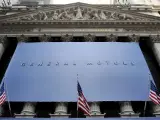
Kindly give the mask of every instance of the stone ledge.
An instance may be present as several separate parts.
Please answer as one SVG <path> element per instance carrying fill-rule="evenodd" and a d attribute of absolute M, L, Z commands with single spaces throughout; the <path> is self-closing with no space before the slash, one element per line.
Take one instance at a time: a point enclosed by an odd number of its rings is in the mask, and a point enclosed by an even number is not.
<path fill-rule="evenodd" d="M 17 113 L 14 114 L 15 118 L 33 118 L 37 115 L 35 114 L 15 114 Z"/>
<path fill-rule="evenodd" d="M 49 114 L 51 118 L 70 118 L 68 117 L 72 114 Z"/>
<path fill-rule="evenodd" d="M 119 113 L 122 118 L 130 118 L 128 117 L 134 118 L 138 118 L 140 114 L 140 113 L 129 114 L 128 112 L 128 114 L 124 113 Z"/>

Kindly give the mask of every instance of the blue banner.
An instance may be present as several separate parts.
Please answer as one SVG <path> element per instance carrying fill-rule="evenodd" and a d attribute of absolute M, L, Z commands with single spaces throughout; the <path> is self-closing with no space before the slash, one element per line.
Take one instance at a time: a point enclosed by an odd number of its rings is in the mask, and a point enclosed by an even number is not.
<path fill-rule="evenodd" d="M 83 90 L 84 94 L 89 101 L 149 101 L 149 85 L 150 87 L 149 76 L 150 72 L 146 62 L 138 44 L 136 43 L 102 42 L 95 42 L 91 43 L 87 42 L 80 43 L 68 42 L 58 42 L 50 43 L 19 43 L 13 56 L 5 75 L 5 79 L 7 87 L 8 94 L 10 101 L 47 101 L 45 102 L 54 101 L 61 101 L 72 102 L 77 101 L 77 76 Z"/>

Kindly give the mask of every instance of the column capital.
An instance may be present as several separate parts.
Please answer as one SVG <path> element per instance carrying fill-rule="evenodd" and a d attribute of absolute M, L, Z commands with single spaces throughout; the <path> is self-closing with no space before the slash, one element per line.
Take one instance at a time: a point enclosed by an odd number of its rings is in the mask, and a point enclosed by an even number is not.
<path fill-rule="evenodd" d="M 26 102 L 28 103 L 25 103 L 24 107 L 21 113 L 22 114 L 28 114 L 26 113 L 30 114 L 34 114 L 35 113 L 35 109 L 36 103 Z"/>
<path fill-rule="evenodd" d="M 36 104 L 38 103 L 28 102 L 26 104 L 25 102 L 23 109 L 20 114 L 15 114 L 15 117 L 18 118 L 33 118 L 36 114 L 35 115 Z"/>
<path fill-rule="evenodd" d="M 155 104 L 156 103 L 151 103 L 152 105 L 152 109 L 153 113 L 156 117 L 160 117 L 160 106 Z"/>
<path fill-rule="evenodd" d="M 84 35 L 84 38 L 85 42 L 94 42 L 96 37 L 94 36 L 96 35 L 87 34 L 89 35 Z"/>
<path fill-rule="evenodd" d="M 71 35 L 65 34 L 67 35 L 62 35 L 61 38 L 62 41 L 65 42 L 71 42 L 73 39 L 73 35 Z"/>
<path fill-rule="evenodd" d="M 0 43 L 4 45 L 2 46 L 6 46 L 7 42 L 7 35 L 3 36 L 0 36 Z"/>
<path fill-rule="evenodd" d="M 68 108 L 68 103 L 62 102 L 58 102 L 57 101 L 55 110 L 54 114 L 50 114 L 51 118 L 55 118 L 60 117 L 67 118 L 71 115 L 67 113 L 68 111 L 66 110 L 68 110 L 67 106 Z"/>
<path fill-rule="evenodd" d="M 118 36 L 111 34 L 106 36 L 106 41 L 109 42 L 116 42 L 118 40 Z"/>
<path fill-rule="evenodd" d="M 140 38 L 140 36 L 138 35 L 132 34 L 134 35 L 128 35 L 128 39 L 132 42 L 139 42 Z"/>
<path fill-rule="evenodd" d="M 160 35 L 159 34 L 157 35 L 149 35 L 150 40 L 153 42 L 160 42 Z"/>
<path fill-rule="evenodd" d="M 17 37 L 18 42 L 28 42 L 29 39 L 30 38 L 26 36 L 22 34 L 23 35 L 21 35 Z"/>
<path fill-rule="evenodd" d="M 100 107 L 100 102 L 92 102 L 91 101 L 90 106 L 91 117 L 102 118 L 104 118 L 105 114 L 101 114 Z M 86 117 L 89 117 L 87 114 Z"/>
<path fill-rule="evenodd" d="M 51 36 L 49 35 L 43 34 L 45 35 L 40 36 L 39 39 L 41 42 L 49 42 L 51 38 Z"/>
<path fill-rule="evenodd" d="M 124 102 L 120 102 L 120 109 L 121 113 L 118 113 L 122 116 L 120 117 L 139 117 L 139 113 L 135 113 L 133 110 L 131 103 L 132 102 L 126 101 Z"/>

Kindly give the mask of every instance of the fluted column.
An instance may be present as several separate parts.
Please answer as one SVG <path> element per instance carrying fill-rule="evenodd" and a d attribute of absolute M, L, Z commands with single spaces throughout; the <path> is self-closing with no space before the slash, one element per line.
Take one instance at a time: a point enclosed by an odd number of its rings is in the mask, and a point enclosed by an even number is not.
<path fill-rule="evenodd" d="M 152 47 L 152 50 L 154 54 L 159 65 L 160 67 L 160 35 L 151 35 L 153 36 L 149 36 L 151 41 L 153 42 L 151 43 L 153 43 L 151 47 Z"/>
<path fill-rule="evenodd" d="M 35 112 L 36 107 L 36 103 L 27 102 L 26 104 L 25 102 L 22 112 L 19 114 L 15 114 L 15 117 L 18 118 L 32 118 L 36 115 Z"/>
<path fill-rule="evenodd" d="M 8 36 L 0 36 L 0 60 L 8 44 L 7 37 Z"/>
<path fill-rule="evenodd" d="M 66 42 L 72 42 L 73 38 L 73 35 L 71 35 L 65 34 L 67 35 L 62 35 L 61 37 L 61 41 Z"/>
<path fill-rule="evenodd" d="M 22 35 L 17 37 L 18 42 L 28 42 L 29 41 L 29 37 L 26 36 L 22 34 Z"/>
<path fill-rule="evenodd" d="M 155 117 L 160 117 L 160 105 L 157 105 L 153 103 L 151 103 L 152 105 L 152 109 L 153 115 L 157 116 Z"/>
<path fill-rule="evenodd" d="M 106 38 L 106 42 L 116 42 L 118 40 L 118 36 L 111 34 L 109 35 L 107 35 Z"/>
<path fill-rule="evenodd" d="M 95 40 L 95 36 L 90 34 L 86 35 L 84 35 L 84 38 L 85 42 L 94 42 Z"/>
<path fill-rule="evenodd" d="M 40 35 L 39 40 L 42 42 L 49 42 L 51 38 L 52 37 L 45 34 L 41 36 Z"/>
<path fill-rule="evenodd" d="M 132 107 L 131 102 L 120 102 L 120 108 L 121 114 L 120 112 L 121 117 L 139 117 L 139 112 L 138 114 L 134 112 Z"/>
<path fill-rule="evenodd" d="M 91 116 L 92 117 L 102 117 L 103 119 L 104 115 L 105 114 L 101 114 L 100 107 L 100 103 L 98 102 L 93 102 L 90 104 L 90 108 L 91 112 L 90 110 Z M 88 117 L 88 116 L 87 115 L 87 117 Z"/>
<path fill-rule="evenodd" d="M 50 114 L 51 118 L 60 117 L 64 117 L 68 118 L 70 114 L 67 114 L 68 110 L 67 112 L 68 108 L 67 106 L 69 105 L 67 103 L 61 102 L 60 103 L 56 103 L 56 106 L 54 114 Z"/>
<path fill-rule="evenodd" d="M 128 35 L 128 39 L 132 42 L 139 42 L 140 38 L 140 36 L 134 34 L 129 36 Z"/>

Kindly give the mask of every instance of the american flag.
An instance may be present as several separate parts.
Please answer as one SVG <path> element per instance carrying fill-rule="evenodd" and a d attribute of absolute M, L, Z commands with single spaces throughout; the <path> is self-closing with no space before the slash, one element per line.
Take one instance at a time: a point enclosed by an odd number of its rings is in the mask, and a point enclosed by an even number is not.
<path fill-rule="evenodd" d="M 4 81 L 0 89 L 0 105 L 1 105 L 5 102 L 6 98 L 6 95 L 4 87 Z"/>
<path fill-rule="evenodd" d="M 160 104 L 160 96 L 159 96 L 157 88 L 155 84 L 151 81 L 150 82 L 150 87 L 151 85 L 150 90 L 149 98 L 156 104 Z"/>
<path fill-rule="evenodd" d="M 78 81 L 77 80 L 77 84 L 78 96 L 79 94 L 78 99 L 78 104 L 77 102 L 78 109 L 80 109 L 86 114 L 90 116 L 91 116 L 90 112 L 90 108 L 84 95 L 83 94 L 82 89 Z"/>

